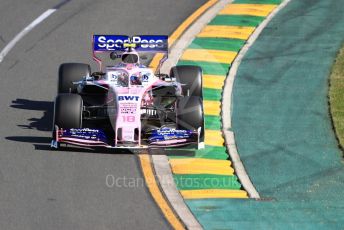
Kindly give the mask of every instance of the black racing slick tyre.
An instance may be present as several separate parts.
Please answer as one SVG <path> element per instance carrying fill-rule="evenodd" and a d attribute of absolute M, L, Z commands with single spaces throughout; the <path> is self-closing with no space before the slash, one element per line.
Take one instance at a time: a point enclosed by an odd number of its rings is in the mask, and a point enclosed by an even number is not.
<path fill-rule="evenodd" d="M 82 80 L 85 76 L 89 77 L 91 74 L 91 70 L 89 65 L 88 64 L 76 63 L 65 63 L 60 65 L 59 69 L 58 78 L 58 94 L 63 93 L 76 93 L 77 89 L 75 88 L 78 87 L 72 83 L 75 82 Z"/>
<path fill-rule="evenodd" d="M 56 98 L 55 102 L 54 113 L 54 122 L 53 126 L 56 127 L 64 129 L 78 128 L 82 128 L 82 119 L 83 105 L 83 101 L 80 95 L 76 94 L 59 94 Z"/>
<path fill-rule="evenodd" d="M 185 66 L 178 66 L 172 67 L 170 71 L 170 75 L 172 78 L 176 78 L 176 81 L 184 85 L 185 86 L 182 86 L 184 96 L 197 96 L 202 98 L 203 97 L 202 88 L 202 71 L 201 67 L 197 66 L 187 65 L 183 65 Z"/>
<path fill-rule="evenodd" d="M 202 142 L 204 139 L 204 122 L 203 103 L 201 98 L 200 97 L 192 96 L 186 96 L 184 97 L 178 98 L 176 107 L 177 109 L 177 129 L 188 130 L 196 130 L 200 127 L 201 128 L 200 139 Z"/>

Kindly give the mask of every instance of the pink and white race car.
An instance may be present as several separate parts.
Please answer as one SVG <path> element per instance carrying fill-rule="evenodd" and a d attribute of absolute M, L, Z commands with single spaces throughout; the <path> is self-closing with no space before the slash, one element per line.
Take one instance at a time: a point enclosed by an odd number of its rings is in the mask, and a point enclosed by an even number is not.
<path fill-rule="evenodd" d="M 167 59 L 168 49 L 167 36 L 135 36 L 131 37 L 114 35 L 93 35 L 93 58 L 99 65 L 99 71 L 92 73 L 89 65 L 77 63 L 66 63 L 61 65 L 59 69 L 58 92 L 55 102 L 53 126 L 53 139 L 51 143 L 51 148 L 59 148 L 61 143 L 94 148 L 96 147 L 136 149 L 148 148 L 185 146 L 203 148 L 204 144 L 204 125 L 202 83 L 202 69 L 197 66 L 176 66 L 171 69 L 170 74 L 161 74 L 159 68 L 155 73 L 150 69 L 140 63 L 140 52 L 161 52 L 165 54 L 159 66 Z M 118 63 L 104 68 L 97 54 L 110 52 L 110 59 L 121 59 Z"/>

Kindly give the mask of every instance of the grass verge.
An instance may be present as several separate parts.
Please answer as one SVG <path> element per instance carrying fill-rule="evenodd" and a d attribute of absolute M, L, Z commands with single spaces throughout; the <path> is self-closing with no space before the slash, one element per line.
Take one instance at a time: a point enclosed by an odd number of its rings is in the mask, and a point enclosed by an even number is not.
<path fill-rule="evenodd" d="M 330 112 L 332 117 L 333 125 L 341 148 L 343 151 L 344 143 L 344 45 L 339 52 L 335 62 L 332 68 L 330 79 L 329 99 L 330 105 Z"/>

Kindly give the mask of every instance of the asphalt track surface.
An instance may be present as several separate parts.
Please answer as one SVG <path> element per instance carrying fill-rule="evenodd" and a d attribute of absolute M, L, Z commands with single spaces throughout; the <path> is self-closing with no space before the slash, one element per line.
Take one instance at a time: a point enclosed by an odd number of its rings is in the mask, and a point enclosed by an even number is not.
<path fill-rule="evenodd" d="M 344 175 L 343 154 L 339 149 L 331 125 L 328 106 L 328 78 L 332 63 L 344 39 L 344 10 L 342 1 L 331 0 L 327 1 L 317 0 L 292 0 L 280 13 L 276 15 L 264 30 L 245 56 L 238 70 L 233 89 L 233 130 L 236 135 L 236 142 L 240 156 L 251 179 L 263 200 L 211 200 L 187 201 L 188 205 L 194 210 L 202 225 L 208 229 L 218 229 L 225 225 L 228 229 L 343 229 L 344 191 Z"/>
<path fill-rule="evenodd" d="M 0 217 L 1 229 L 165 229 L 170 227 L 152 199 L 146 187 L 129 188 L 133 185 L 121 183 L 121 187 L 107 187 L 106 182 L 106 175 L 112 175 L 117 178 L 137 178 L 139 182 L 143 180 L 136 155 L 130 153 L 122 154 L 108 154 L 83 151 L 76 149 L 55 152 L 49 149 L 53 102 L 56 93 L 57 73 L 59 64 L 65 62 L 78 62 L 91 63 L 94 70 L 96 66 L 91 60 L 91 35 L 95 33 L 108 34 L 171 34 L 178 25 L 204 3 L 204 0 L 185 0 L 171 1 L 147 0 L 143 1 L 125 0 L 112 1 L 108 0 L 93 1 L 89 0 L 72 0 L 66 4 L 35 28 L 17 44 L 0 65 L 0 109 Z M 53 0 L 37 0 L 33 1 L 15 0 L 0 0 L 0 51 L 21 30 L 42 13 L 61 2 Z"/>

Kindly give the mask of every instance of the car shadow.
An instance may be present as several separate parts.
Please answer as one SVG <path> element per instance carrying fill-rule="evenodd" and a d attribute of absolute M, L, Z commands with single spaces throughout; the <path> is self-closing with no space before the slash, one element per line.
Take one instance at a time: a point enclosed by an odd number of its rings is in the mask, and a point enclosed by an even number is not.
<path fill-rule="evenodd" d="M 41 131 L 50 131 L 52 130 L 52 126 L 51 124 L 53 117 L 54 102 L 50 101 L 37 101 L 25 99 L 17 99 L 13 101 L 10 107 L 23 110 L 38 111 L 42 111 L 44 115 L 40 118 L 32 118 L 28 119 L 28 124 L 22 125 L 17 125 L 25 129 L 35 129 Z"/>
<path fill-rule="evenodd" d="M 194 157 L 195 155 L 195 150 L 193 149 L 186 149 L 170 148 L 166 149 L 160 148 L 153 148 L 148 151 L 148 154 L 153 155 L 160 155 L 175 156 L 190 157 Z"/>
<path fill-rule="evenodd" d="M 38 101 L 18 98 L 18 99 L 12 101 L 10 107 L 23 111 L 21 112 L 30 111 L 39 111 L 43 112 L 43 117 L 34 117 L 27 120 L 27 124 L 21 124 L 17 126 L 26 129 L 34 129 L 40 131 L 49 132 L 52 130 L 51 123 L 53 118 L 53 114 L 54 102 L 50 101 Z M 4 138 L 11 141 L 28 143 L 32 143 L 35 147 L 35 149 L 45 148 L 49 148 L 51 139 L 51 137 L 43 136 L 9 136 Z"/>

